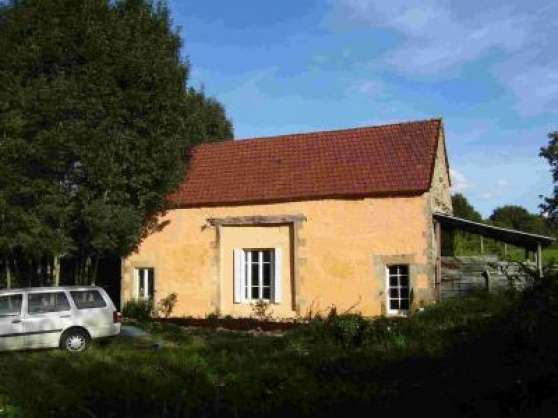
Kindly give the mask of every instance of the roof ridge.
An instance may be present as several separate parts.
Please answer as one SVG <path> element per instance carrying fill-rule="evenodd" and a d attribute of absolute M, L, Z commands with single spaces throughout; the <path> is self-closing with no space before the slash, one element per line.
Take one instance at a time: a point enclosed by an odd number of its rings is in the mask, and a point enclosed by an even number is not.
<path fill-rule="evenodd" d="M 275 135 L 268 136 L 250 137 L 240 138 L 228 139 L 214 142 L 202 143 L 194 148 L 217 146 L 223 144 L 233 144 L 237 145 L 255 141 L 278 139 L 289 137 L 297 137 L 312 136 L 331 133 L 345 133 L 368 129 L 376 129 L 396 126 L 434 122 L 443 123 L 443 117 L 436 117 L 438 118 L 423 119 L 381 124 L 382 125 L 370 125 L 348 128 L 344 128 L 327 130 L 303 132 Z"/>

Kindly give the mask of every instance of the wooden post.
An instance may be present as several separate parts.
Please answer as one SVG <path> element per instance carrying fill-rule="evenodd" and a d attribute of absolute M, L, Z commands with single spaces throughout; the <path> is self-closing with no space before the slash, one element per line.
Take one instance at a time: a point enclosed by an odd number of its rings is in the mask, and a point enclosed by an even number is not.
<path fill-rule="evenodd" d="M 442 291 L 442 276 L 441 253 L 442 248 L 441 235 L 441 222 L 435 222 L 436 247 L 436 255 L 435 276 L 436 296 L 438 301 L 442 300 L 441 299 Z"/>
<path fill-rule="evenodd" d="M 480 251 L 481 255 L 484 255 L 484 238 L 481 234 L 480 236 Z"/>
<path fill-rule="evenodd" d="M 484 273 L 486 288 L 487 292 L 490 293 L 491 291 L 491 275 L 489 270 L 487 269 L 482 273 Z"/>
<path fill-rule="evenodd" d="M 537 269 L 539 278 L 543 278 L 543 265 L 542 248 L 541 243 L 538 243 L 537 246 L 536 261 L 537 265 Z"/>
<path fill-rule="evenodd" d="M 506 250 L 508 250 L 507 243 L 504 243 L 504 259 L 507 259 L 507 255 L 508 251 Z"/>

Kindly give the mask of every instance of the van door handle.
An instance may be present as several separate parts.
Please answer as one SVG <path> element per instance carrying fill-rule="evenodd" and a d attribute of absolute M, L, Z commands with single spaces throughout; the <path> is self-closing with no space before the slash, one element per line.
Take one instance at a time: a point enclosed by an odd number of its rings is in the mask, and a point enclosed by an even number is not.
<path fill-rule="evenodd" d="M 14 319 L 12 322 L 12 324 L 17 324 L 22 322 L 22 320 L 20 319 Z"/>

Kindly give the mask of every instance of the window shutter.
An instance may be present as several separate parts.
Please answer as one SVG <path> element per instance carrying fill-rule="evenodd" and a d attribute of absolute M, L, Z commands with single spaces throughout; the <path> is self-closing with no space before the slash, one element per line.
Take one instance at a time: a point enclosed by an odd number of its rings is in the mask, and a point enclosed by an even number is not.
<path fill-rule="evenodd" d="M 282 248 L 275 248 L 274 261 L 274 282 L 273 293 L 274 297 L 273 299 L 275 303 L 281 303 L 282 293 L 281 283 L 282 283 Z"/>
<path fill-rule="evenodd" d="M 139 297 L 139 279 L 140 281 L 139 274 L 139 269 L 134 267 L 133 272 L 133 277 L 132 284 L 133 288 L 132 291 L 132 298 L 134 299 L 138 299 Z"/>
<path fill-rule="evenodd" d="M 245 278 L 244 280 L 245 264 L 245 252 L 241 249 L 235 249 L 234 252 L 234 303 L 242 303 L 244 300 L 244 287 Z"/>

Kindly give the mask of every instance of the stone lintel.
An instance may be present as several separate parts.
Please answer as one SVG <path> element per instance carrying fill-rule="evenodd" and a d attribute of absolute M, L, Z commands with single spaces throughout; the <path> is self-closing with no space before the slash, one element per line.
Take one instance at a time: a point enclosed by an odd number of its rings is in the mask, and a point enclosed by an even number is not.
<path fill-rule="evenodd" d="M 305 216 L 301 214 L 296 214 L 294 215 L 284 215 L 262 216 L 244 216 L 234 217 L 212 218 L 207 218 L 207 223 L 212 226 L 229 226 L 252 225 L 266 225 L 289 224 L 304 222 L 307 220 Z"/>

